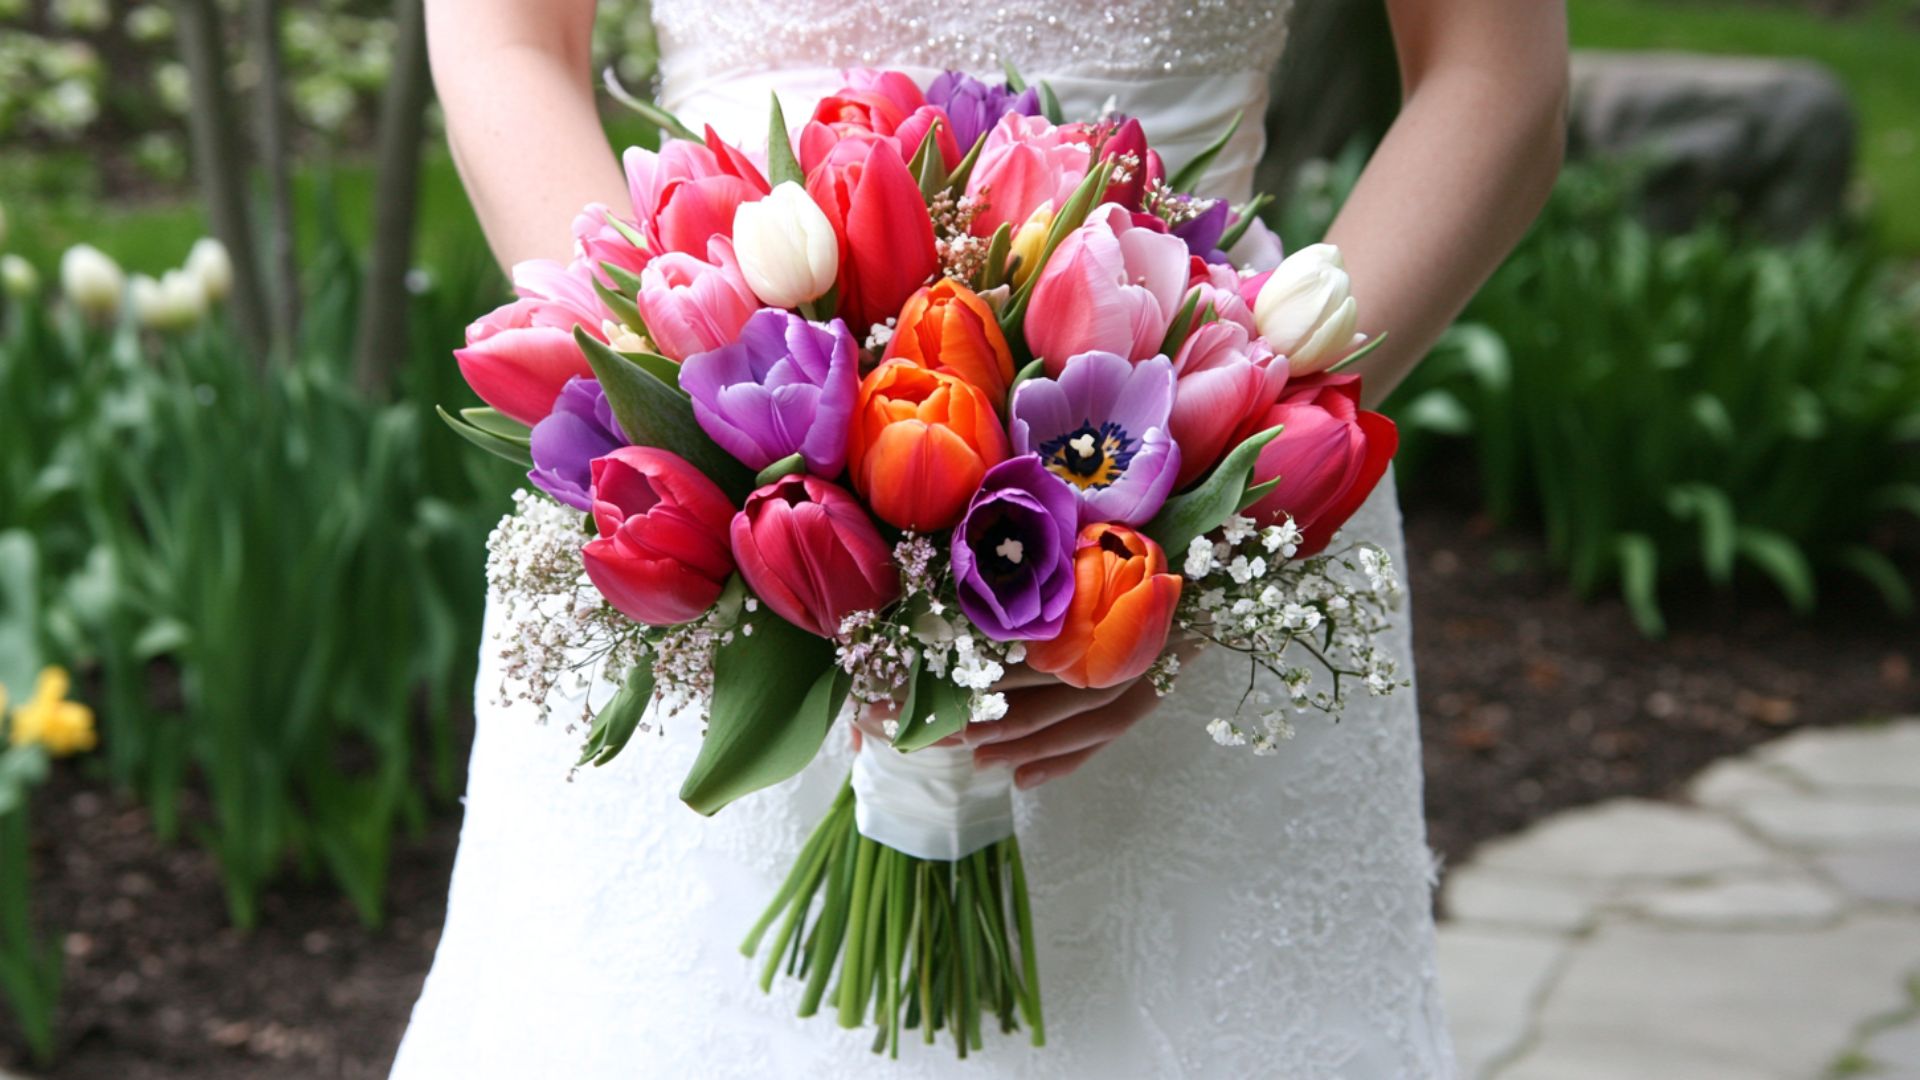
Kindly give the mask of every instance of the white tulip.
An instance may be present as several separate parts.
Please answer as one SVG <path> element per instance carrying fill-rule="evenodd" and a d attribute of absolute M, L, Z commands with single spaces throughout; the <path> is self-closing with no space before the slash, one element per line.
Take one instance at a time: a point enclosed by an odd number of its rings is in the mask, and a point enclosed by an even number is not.
<path fill-rule="evenodd" d="M 16 254 L 9 253 L 0 256 L 0 289 L 9 297 L 17 300 L 30 298 L 38 292 L 40 283 L 38 272 L 32 264 L 23 257 Z"/>
<path fill-rule="evenodd" d="M 212 237 L 202 237 L 193 244 L 184 263 L 184 271 L 198 279 L 206 300 L 217 303 L 226 299 L 232 290 L 234 272 L 229 253 L 222 242 Z"/>
<path fill-rule="evenodd" d="M 1316 243 L 1285 258 L 1260 289 L 1254 305 L 1254 318 L 1262 336 L 1275 353 L 1287 357 L 1290 374 L 1303 375 L 1325 370 L 1346 355 L 1363 339 L 1356 334 L 1357 305 L 1350 293 L 1350 281 L 1337 247 Z"/>
<path fill-rule="evenodd" d="M 821 296 L 834 286 L 838 270 L 838 240 L 826 215 L 797 183 L 782 182 L 760 201 L 743 203 L 737 208 L 733 226 L 733 246 L 743 275 L 755 295 L 768 306 L 791 309 Z"/>
<path fill-rule="evenodd" d="M 62 291 L 70 304 L 87 316 L 103 320 L 110 319 L 118 313 L 126 287 L 125 274 L 114 260 L 90 245 L 80 244 L 69 248 L 63 253 L 60 264 L 60 278 Z"/>
<path fill-rule="evenodd" d="M 157 280 L 145 275 L 136 275 L 131 282 L 129 298 L 136 319 L 142 326 L 156 331 L 169 332 L 183 330 L 196 324 L 207 314 L 208 298 L 201 279 L 189 270 L 170 270 Z"/>

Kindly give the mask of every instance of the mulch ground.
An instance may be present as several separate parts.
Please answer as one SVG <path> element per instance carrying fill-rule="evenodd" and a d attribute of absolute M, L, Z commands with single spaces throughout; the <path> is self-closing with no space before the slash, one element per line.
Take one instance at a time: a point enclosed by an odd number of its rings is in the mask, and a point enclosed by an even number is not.
<path fill-rule="evenodd" d="M 1920 661 L 1911 624 L 1891 622 L 1866 595 L 1834 591 L 1811 621 L 1789 618 L 1761 582 L 1747 585 L 1738 597 L 1673 595 L 1668 611 L 1673 633 L 1665 643 L 1641 639 L 1616 599 L 1580 602 L 1545 565 L 1539 543 L 1449 507 L 1465 501 L 1431 494 L 1409 509 L 1409 538 L 1432 842 L 1452 862 L 1480 843 L 1558 809 L 1620 794 L 1664 795 L 1708 762 L 1795 727 L 1920 712 Z M 33 823 L 40 842 L 36 901 L 45 921 L 65 931 L 67 985 L 58 1077 L 150 1080 L 384 1077 L 437 940 L 458 826 L 455 806 L 397 847 L 387 925 L 369 931 L 325 884 L 285 883 L 265 899 L 260 928 L 246 935 L 227 928 L 219 879 L 210 857 L 191 847 L 160 847 L 140 806 L 66 768 L 39 794 Z M 0 1021 L 0 1065 L 21 1068 L 18 1037 Z"/>

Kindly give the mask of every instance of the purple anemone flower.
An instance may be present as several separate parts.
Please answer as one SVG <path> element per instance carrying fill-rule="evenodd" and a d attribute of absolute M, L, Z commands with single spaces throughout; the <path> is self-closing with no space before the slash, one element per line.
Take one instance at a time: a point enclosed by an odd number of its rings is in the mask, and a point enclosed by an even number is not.
<path fill-rule="evenodd" d="M 680 385 L 691 397 L 696 420 L 712 439 L 750 469 L 759 470 L 796 452 L 802 456 L 810 474 L 829 480 L 844 470 L 849 423 L 859 389 L 856 345 L 844 322 L 814 323 L 780 309 L 764 308 L 750 315 L 734 343 L 688 357 L 681 367 Z"/>
<path fill-rule="evenodd" d="M 1224 263 L 1230 261 L 1218 245 L 1232 222 L 1232 215 L 1228 203 L 1223 199 L 1192 200 L 1208 204 L 1194 216 L 1171 228 L 1170 232 L 1187 243 L 1190 253 L 1210 263 Z"/>
<path fill-rule="evenodd" d="M 1013 397 L 1010 436 L 1014 454 L 1036 453 L 1047 470 L 1067 483 L 1080 503 L 1080 521 L 1144 524 L 1156 514 L 1173 489 L 1180 465 L 1180 449 L 1168 430 L 1177 381 L 1170 360 L 1157 356 L 1136 365 L 1113 353 L 1093 351 L 1070 358 L 1057 378 L 1034 378 L 1020 384 Z"/>
<path fill-rule="evenodd" d="M 596 379 L 574 376 L 567 381 L 548 416 L 534 426 L 531 433 L 531 454 L 534 465 L 528 479 L 559 502 L 591 513 L 591 461 L 629 443 Z"/>
<path fill-rule="evenodd" d="M 995 640 L 1050 640 L 1059 634 L 1076 588 L 1073 561 L 1077 536 L 1077 504 L 1071 489 L 1047 470 L 1036 454 L 1010 458 L 988 470 L 964 517 L 952 533 L 951 560 L 961 610 L 982 633 Z"/>
<path fill-rule="evenodd" d="M 927 102 L 944 110 L 953 124 L 956 142 L 964 154 L 1009 111 L 1029 116 L 1041 113 L 1037 91 L 1031 86 L 1016 95 L 1003 84 L 989 85 L 965 73 L 949 70 L 936 77 L 925 92 Z"/>

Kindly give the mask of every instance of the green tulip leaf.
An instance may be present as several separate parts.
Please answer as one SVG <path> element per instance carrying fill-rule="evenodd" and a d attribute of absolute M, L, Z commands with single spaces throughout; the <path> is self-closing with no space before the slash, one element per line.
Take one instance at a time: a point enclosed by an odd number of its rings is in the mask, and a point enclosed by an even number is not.
<path fill-rule="evenodd" d="M 474 445 L 523 468 L 532 468 L 532 462 L 527 443 L 513 440 L 494 434 L 456 417 L 440 406 L 436 406 L 436 412 L 453 431 Z"/>
<path fill-rule="evenodd" d="M 603 82 L 606 90 L 613 99 L 661 128 L 675 138 L 704 145 L 704 139 L 669 111 L 650 101 L 637 97 L 625 88 L 619 80 L 613 66 L 608 66 L 603 73 Z"/>
<path fill-rule="evenodd" d="M 530 429 L 520 422 L 490 407 L 482 406 L 461 409 L 459 414 L 462 420 L 487 433 L 526 446 L 530 441 Z"/>
<path fill-rule="evenodd" d="M 610 287 L 596 275 L 592 275 L 592 285 L 600 300 L 617 319 L 627 327 L 643 335 L 648 333 L 642 316 L 630 295 Z M 602 269 L 611 274 L 615 267 L 609 263 L 602 263 Z"/>
<path fill-rule="evenodd" d="M 679 382 L 681 366 L 667 357 L 652 353 L 640 352 L 620 352 L 619 354 L 671 389 L 685 396 Z"/>
<path fill-rule="evenodd" d="M 1231 451 L 1204 481 L 1192 490 L 1170 499 L 1142 531 L 1157 542 L 1173 561 L 1180 559 L 1193 540 L 1220 526 L 1242 507 L 1259 454 L 1284 428 L 1276 426 L 1253 435 Z"/>
<path fill-rule="evenodd" d="M 1224 232 L 1217 245 L 1219 250 L 1224 252 L 1232 249 L 1241 239 L 1267 205 L 1273 202 L 1273 196 L 1265 192 L 1257 194 L 1237 211 L 1238 216 L 1234 223 Z"/>
<path fill-rule="evenodd" d="M 777 94 L 771 94 L 771 107 L 768 149 L 768 180 L 774 185 L 789 182 L 804 186 L 805 180 L 804 173 L 794 154 L 784 113 Z"/>
<path fill-rule="evenodd" d="M 772 463 L 758 473 L 754 481 L 756 487 L 763 487 L 787 476 L 804 473 L 806 468 L 804 459 L 801 454 L 795 453 Z"/>
<path fill-rule="evenodd" d="M 908 171 L 916 180 L 920 191 L 924 199 L 930 200 L 946 186 L 948 180 L 943 159 L 938 149 L 937 128 L 943 121 L 936 119 L 926 133 L 908 165 Z"/>
<path fill-rule="evenodd" d="M 1065 123 L 1064 111 L 1060 102 L 1050 84 L 1043 80 L 1039 85 L 1039 95 L 1043 114 L 1050 123 L 1058 125 Z"/>
<path fill-rule="evenodd" d="M 1207 147 L 1172 176 L 1168 181 L 1168 187 L 1177 192 L 1192 192 L 1206 170 L 1222 151 L 1237 131 L 1243 119 L 1243 112 L 1236 112 L 1235 116 L 1224 131 Z"/>
<path fill-rule="evenodd" d="M 1010 279 L 1015 267 L 1008 264 L 1011 252 L 1012 228 L 1010 223 L 1003 222 L 990 237 L 986 255 L 975 290 L 983 292 L 997 287 Z"/>
<path fill-rule="evenodd" d="M 946 183 L 947 190 L 957 195 L 963 193 L 977 162 L 987 137 L 987 132 L 982 133 L 948 177 Z"/>
<path fill-rule="evenodd" d="M 628 670 L 620 690 L 595 714 L 578 765 L 604 766 L 620 753 L 636 731 L 653 694 L 655 679 L 650 658 Z"/>
<path fill-rule="evenodd" d="M 1329 373 L 1337 373 L 1347 369 L 1379 348 L 1387 339 L 1389 333 L 1382 331 L 1327 369 Z"/>
<path fill-rule="evenodd" d="M 696 422 L 689 397 L 664 381 L 638 361 L 615 351 L 577 326 L 574 336 L 587 357 L 624 433 L 636 444 L 655 447 L 678 455 L 721 488 L 737 505 L 752 489 L 753 474 L 709 438 Z"/>
<path fill-rule="evenodd" d="M 907 703 L 902 710 L 900 726 L 892 745 L 901 752 L 912 752 L 932 745 L 963 730 L 969 721 L 972 693 L 950 679 L 919 667 Z"/>
<path fill-rule="evenodd" d="M 794 776 L 814 758 L 849 694 L 852 678 L 835 664 L 833 644 L 785 622 L 764 608 L 743 621 L 730 642 L 716 650 L 714 686 L 706 734 L 679 797 L 700 814 L 712 815 L 734 800 Z M 793 700 L 806 688 L 796 710 Z"/>

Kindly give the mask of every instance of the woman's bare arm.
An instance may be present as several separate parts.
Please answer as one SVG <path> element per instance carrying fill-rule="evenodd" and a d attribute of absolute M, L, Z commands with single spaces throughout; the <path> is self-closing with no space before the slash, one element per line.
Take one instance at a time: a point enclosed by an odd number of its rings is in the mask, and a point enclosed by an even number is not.
<path fill-rule="evenodd" d="M 570 223 L 584 206 L 595 201 L 624 210 L 628 199 L 623 177 L 606 140 L 595 106 L 590 46 L 595 0 L 427 0 L 426 13 L 431 65 L 454 159 L 492 250 L 504 269 L 529 258 L 566 258 L 571 248 Z"/>
<path fill-rule="evenodd" d="M 1377 404 L 1408 374 L 1526 230 L 1545 200 L 1562 161 L 1567 73 L 1565 10 L 1561 0 L 1387 0 L 1406 94 L 1402 110 L 1335 221 L 1328 238 L 1344 253 L 1365 332 L 1391 331 L 1382 347 L 1359 363 L 1369 404 Z"/>

